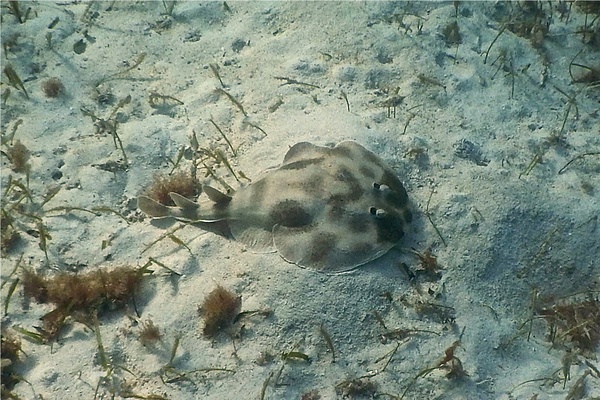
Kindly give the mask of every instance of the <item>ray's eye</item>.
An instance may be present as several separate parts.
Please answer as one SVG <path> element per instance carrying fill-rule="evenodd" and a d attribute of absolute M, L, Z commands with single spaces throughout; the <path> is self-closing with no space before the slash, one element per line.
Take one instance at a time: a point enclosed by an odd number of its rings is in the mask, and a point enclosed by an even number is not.
<path fill-rule="evenodd" d="M 377 209 L 375 214 L 376 218 L 383 218 L 387 216 L 387 212 L 385 210 L 381 209 Z"/>
<path fill-rule="evenodd" d="M 370 207 L 369 209 L 369 213 L 377 218 L 384 218 L 387 214 L 387 212 L 386 211 L 382 209 L 378 209 L 375 207 Z"/>
<path fill-rule="evenodd" d="M 385 192 L 390 190 L 389 186 L 375 182 L 373 184 L 373 188 L 377 191 L 381 192 Z"/>

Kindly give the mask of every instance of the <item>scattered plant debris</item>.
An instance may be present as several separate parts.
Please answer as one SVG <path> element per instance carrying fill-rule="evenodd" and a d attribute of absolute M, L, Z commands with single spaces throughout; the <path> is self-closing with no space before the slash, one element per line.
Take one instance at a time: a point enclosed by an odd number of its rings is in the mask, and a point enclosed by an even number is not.
<path fill-rule="evenodd" d="M 345 380 L 341 382 L 336 385 L 336 393 L 346 400 L 347 398 L 352 399 L 358 397 L 372 398 L 376 395 L 377 389 L 376 383 L 372 381 L 367 378 L 358 378 L 352 379 Z"/>
<path fill-rule="evenodd" d="M 248 115 L 243 106 L 235 97 L 228 92 L 221 88 L 218 88 L 214 90 L 216 93 L 225 95 L 230 101 L 232 103 L 241 111 L 243 115 L 247 117 Z"/>
<path fill-rule="evenodd" d="M 0 244 L 1 254 L 4 255 L 11 252 L 16 246 L 20 240 L 21 237 L 17 228 L 13 225 L 14 219 L 3 209 L 1 210 L 0 225 Z"/>
<path fill-rule="evenodd" d="M 176 193 L 189 199 L 194 199 L 199 193 L 200 189 L 200 185 L 196 178 L 189 172 L 177 172 L 170 175 L 156 175 L 148 188 L 144 191 L 144 195 L 166 206 L 175 206 L 175 204 L 169 195 L 170 191 Z"/>
<path fill-rule="evenodd" d="M 505 22 L 508 29 L 512 32 L 519 36 L 530 40 L 531 44 L 535 47 L 540 47 L 548 33 L 551 22 L 551 17 L 544 8 L 543 2 L 532 1 L 530 2 L 511 3 L 512 8 L 509 21 Z"/>
<path fill-rule="evenodd" d="M 129 72 L 133 70 L 139 66 L 144 60 L 146 56 L 146 53 L 140 53 L 134 63 L 128 67 L 122 70 L 115 73 L 108 75 L 99 81 L 94 85 L 97 87 L 106 82 L 111 80 L 118 79 L 122 79 Z"/>
<path fill-rule="evenodd" d="M 29 99 L 29 96 L 24 86 L 22 81 L 15 70 L 14 69 L 11 65 L 6 65 L 3 71 L 9 81 L 9 84 L 15 88 L 15 89 L 20 90 L 24 94 L 27 99 Z"/>
<path fill-rule="evenodd" d="M 45 96 L 49 98 L 56 98 L 63 94 L 65 89 L 63 84 L 59 78 L 53 77 L 42 82 L 42 90 Z"/>
<path fill-rule="evenodd" d="M 557 300 L 549 299 L 536 304 L 536 313 L 544 318 L 548 324 L 549 333 L 548 337 L 554 346 L 559 345 L 571 345 L 585 353 L 592 354 L 600 343 L 600 301 L 590 295 L 587 299 L 583 300 L 578 299 L 564 300 Z"/>
<path fill-rule="evenodd" d="M 23 380 L 14 370 L 15 365 L 19 362 L 19 353 L 22 352 L 21 347 L 21 341 L 11 333 L 3 329 L 1 335 L 1 346 L 0 350 L 1 356 L 1 399 L 18 399 L 11 392 L 15 385 L 19 382 Z"/>
<path fill-rule="evenodd" d="M 412 249 L 413 254 L 416 256 L 419 261 L 419 267 L 417 270 L 415 275 L 418 275 L 420 273 L 424 274 L 432 278 L 439 279 L 441 278 L 441 272 L 439 272 L 445 268 L 437 262 L 437 258 L 432 251 L 430 247 L 423 252 L 420 252 L 415 249 Z"/>
<path fill-rule="evenodd" d="M 442 33 L 444 37 L 447 46 L 458 45 L 462 43 L 462 36 L 459 29 L 458 23 L 457 21 L 453 21 L 446 26 L 443 30 Z"/>
<path fill-rule="evenodd" d="M 30 155 L 30 152 L 24 144 L 22 144 L 20 140 L 16 140 L 12 146 L 9 146 L 4 154 L 8 157 L 12 165 L 12 170 L 15 172 L 28 174 L 30 171 L 30 164 L 28 163 Z"/>
<path fill-rule="evenodd" d="M 321 395 L 319 394 L 318 390 L 314 389 L 310 391 L 303 394 L 302 393 L 301 400 L 319 400 L 321 399 Z"/>
<path fill-rule="evenodd" d="M 123 156 L 123 162 L 126 167 L 129 163 L 121 139 L 117 131 L 119 123 L 117 116 L 117 112 L 122 108 L 129 104 L 132 99 L 130 94 L 124 98 L 120 100 L 106 119 L 100 118 L 91 111 L 84 107 L 80 109 L 85 116 L 89 116 L 94 124 L 96 130 L 96 134 L 102 135 L 106 134 L 110 134 L 113 139 L 113 142 L 116 149 L 120 149 Z"/>
<path fill-rule="evenodd" d="M 333 343 L 333 342 L 329 333 L 325 327 L 323 323 L 320 324 L 319 331 L 320 333 L 323 337 L 326 343 L 328 348 L 330 351 L 332 355 L 332 363 L 336 363 L 336 356 L 335 349 Z"/>
<path fill-rule="evenodd" d="M 74 274 L 63 272 L 51 277 L 46 277 L 31 270 L 24 268 L 21 280 L 25 296 L 34 299 L 40 303 L 51 303 L 55 305 L 55 309 L 41 318 L 43 323 L 41 328 L 37 328 L 45 342 L 50 342 L 57 339 L 66 317 L 71 316 L 82 322 L 88 322 L 92 314 L 114 309 L 121 308 L 134 298 L 140 287 L 143 276 L 150 272 L 144 268 L 138 268 L 127 266 L 121 266 L 109 271 L 101 269 L 84 274 Z"/>
<path fill-rule="evenodd" d="M 444 351 L 444 356 L 437 361 L 433 366 L 423 369 L 416 375 L 405 389 L 400 398 L 401 399 L 405 398 L 406 395 L 410 388 L 415 384 L 418 379 L 426 376 L 436 370 L 446 371 L 446 379 L 460 379 L 468 376 L 463 367 L 462 361 L 455 355 L 456 349 L 460 346 L 463 334 L 464 334 L 464 327 L 459 338 L 450 346 Z"/>
<path fill-rule="evenodd" d="M 14 15 L 17 20 L 20 24 L 22 24 L 26 22 L 31 11 L 32 11 L 32 7 L 28 7 L 26 11 L 24 12 L 21 10 L 19 1 L 15 0 L 9 0 L 7 5 L 8 11 L 10 14 Z"/>
<path fill-rule="evenodd" d="M 203 331 L 204 336 L 208 338 L 215 338 L 221 332 L 230 328 L 241 309 L 241 297 L 219 285 L 207 295 L 198 310 L 199 314 L 203 317 L 205 324 Z"/>
<path fill-rule="evenodd" d="M 147 347 L 153 345 L 158 342 L 162 340 L 162 335 L 159 328 L 154 323 L 152 320 L 147 320 L 141 323 L 140 328 L 138 339 L 143 345 Z"/>

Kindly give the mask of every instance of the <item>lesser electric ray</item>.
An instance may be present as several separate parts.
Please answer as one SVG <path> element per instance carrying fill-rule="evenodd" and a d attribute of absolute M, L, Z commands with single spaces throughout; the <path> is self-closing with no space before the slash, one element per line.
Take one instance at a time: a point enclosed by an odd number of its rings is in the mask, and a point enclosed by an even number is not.
<path fill-rule="evenodd" d="M 165 206 L 145 196 L 138 197 L 138 206 L 145 213 L 155 217 L 173 217 L 186 221 L 206 222 L 227 221 L 234 238 L 256 251 L 277 250 L 284 259 L 300 266 L 327 273 L 337 273 L 347 271 L 380 257 L 399 242 L 411 220 L 407 194 L 402 184 L 391 168 L 387 166 L 374 154 L 355 142 L 345 141 L 332 148 L 317 146 L 307 142 L 298 143 L 289 149 L 280 167 L 268 172 L 263 178 L 229 195 L 205 185 L 201 188 L 211 202 L 201 205 L 175 193 L 169 193 L 177 207 Z"/>

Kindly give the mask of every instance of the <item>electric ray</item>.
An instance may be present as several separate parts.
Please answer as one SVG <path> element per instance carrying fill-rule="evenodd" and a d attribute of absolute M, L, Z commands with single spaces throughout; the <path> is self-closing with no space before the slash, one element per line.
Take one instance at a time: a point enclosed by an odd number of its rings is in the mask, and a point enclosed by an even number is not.
<path fill-rule="evenodd" d="M 256 251 L 272 251 L 276 249 L 285 260 L 300 266 L 327 273 L 337 273 L 347 271 L 380 257 L 399 242 L 412 219 L 408 204 L 408 196 L 402 184 L 391 168 L 385 165 L 375 154 L 353 141 L 345 141 L 332 148 L 319 146 L 306 142 L 297 143 L 287 152 L 281 165 L 265 174 L 263 178 L 231 194 L 225 194 L 205 184 L 202 188 L 209 200 L 199 204 L 175 193 L 169 193 L 177 207 L 165 206 L 145 196 L 138 197 L 138 207 L 152 217 L 172 217 L 189 222 L 206 222 L 227 221 L 234 238 Z"/>

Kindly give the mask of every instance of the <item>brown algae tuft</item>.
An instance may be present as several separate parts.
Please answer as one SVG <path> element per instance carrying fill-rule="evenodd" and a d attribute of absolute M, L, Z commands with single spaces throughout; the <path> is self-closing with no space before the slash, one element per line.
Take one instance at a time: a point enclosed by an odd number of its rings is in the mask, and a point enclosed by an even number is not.
<path fill-rule="evenodd" d="M 232 326 L 235 319 L 241 309 L 241 296 L 236 296 L 236 294 L 219 285 L 207 295 L 198 310 L 205 322 L 203 333 L 206 338 L 215 338 L 220 332 L 225 330 Z"/>

